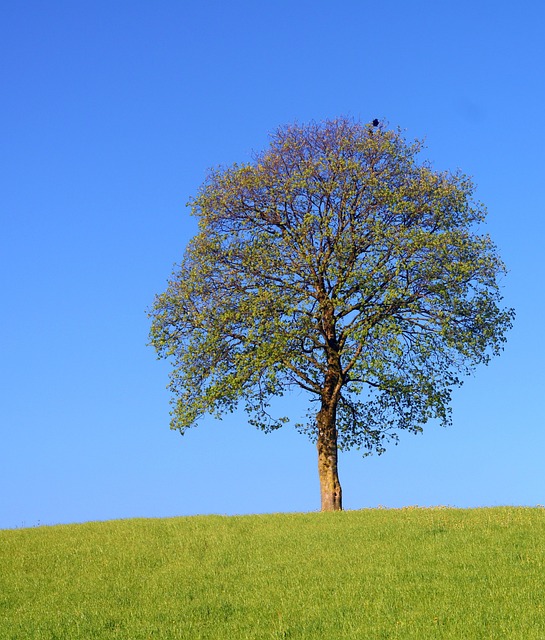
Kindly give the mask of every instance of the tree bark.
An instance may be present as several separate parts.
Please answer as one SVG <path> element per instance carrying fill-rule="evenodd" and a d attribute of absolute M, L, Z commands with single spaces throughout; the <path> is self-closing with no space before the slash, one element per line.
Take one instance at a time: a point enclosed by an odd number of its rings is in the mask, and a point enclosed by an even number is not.
<path fill-rule="evenodd" d="M 342 511 L 342 491 L 338 475 L 338 459 L 336 417 L 336 400 L 331 400 L 322 399 L 322 406 L 317 415 L 317 423 L 318 437 L 317 441 L 318 459 L 318 467 L 321 496 L 321 511 Z"/>
<path fill-rule="evenodd" d="M 343 382 L 338 343 L 335 327 L 334 307 L 326 292 L 324 283 L 320 282 L 318 289 L 321 294 L 320 302 L 322 309 L 321 327 L 326 343 L 327 362 L 328 364 L 321 396 L 321 406 L 317 416 L 317 433 L 318 467 L 321 497 L 321 511 L 342 511 L 342 492 L 338 474 L 338 457 L 336 419 L 337 407 Z"/>

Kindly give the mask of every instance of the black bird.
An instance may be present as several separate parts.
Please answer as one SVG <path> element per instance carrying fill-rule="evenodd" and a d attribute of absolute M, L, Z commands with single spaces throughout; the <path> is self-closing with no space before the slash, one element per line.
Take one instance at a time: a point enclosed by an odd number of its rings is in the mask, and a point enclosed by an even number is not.
<path fill-rule="evenodd" d="M 375 128 L 376 127 L 379 125 L 379 121 L 378 119 L 374 119 L 372 122 L 372 124 Z"/>

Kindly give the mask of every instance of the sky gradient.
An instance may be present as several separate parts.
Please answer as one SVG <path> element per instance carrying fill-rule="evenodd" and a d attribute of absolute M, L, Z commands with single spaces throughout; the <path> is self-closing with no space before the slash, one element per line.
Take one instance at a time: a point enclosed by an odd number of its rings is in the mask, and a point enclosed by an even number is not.
<path fill-rule="evenodd" d="M 183 437 L 169 430 L 168 364 L 157 361 L 148 341 L 149 321 L 146 314 L 197 227 L 186 206 L 211 167 L 244 161 L 267 144 L 267 134 L 282 124 L 349 115 L 367 122 L 377 117 L 426 142 L 425 156 L 439 169 L 459 169 L 473 176 L 489 214 L 487 228 L 508 268 L 503 291 L 506 304 L 518 312 L 503 355 L 477 371 L 454 396 L 452 428 L 428 424 L 421 436 L 404 436 L 382 456 L 363 458 L 359 452 L 341 453 L 339 469 L 345 508 L 416 505 L 484 506 L 545 504 L 544 345 L 545 125 L 545 5 L 539 0 L 524 2 L 351 1 L 201 2 L 194 1 L 32 2 L 0 4 L 0 161 L 1 269 L 0 528 L 121 518 L 318 510 L 319 492 L 315 446 L 289 427 L 267 436 L 249 426 L 242 411 L 221 422 L 208 418 Z M 284 398 L 294 412 L 301 411 L 301 396 Z"/>

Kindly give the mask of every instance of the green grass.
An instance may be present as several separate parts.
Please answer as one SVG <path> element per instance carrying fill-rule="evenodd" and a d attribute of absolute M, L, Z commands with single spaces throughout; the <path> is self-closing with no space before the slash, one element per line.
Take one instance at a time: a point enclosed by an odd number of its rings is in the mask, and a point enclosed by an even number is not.
<path fill-rule="evenodd" d="M 303 638 L 307 639 L 454 638 L 520 639 L 545 638 L 545 510 L 540 508 L 500 508 L 464 510 L 411 508 L 400 510 L 366 510 L 356 512 L 270 515 L 234 517 L 211 516 L 168 519 L 142 519 L 0 531 L 0 640 L 123 638 L 129 640 L 155 638 L 217 640 Z"/>

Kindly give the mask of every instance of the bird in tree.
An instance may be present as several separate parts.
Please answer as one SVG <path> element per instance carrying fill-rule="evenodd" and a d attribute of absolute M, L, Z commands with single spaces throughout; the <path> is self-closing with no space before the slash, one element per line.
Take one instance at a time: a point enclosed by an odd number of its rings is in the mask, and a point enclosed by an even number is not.
<path fill-rule="evenodd" d="M 418 157 L 423 145 L 405 140 L 401 130 L 375 129 L 347 117 L 322 122 L 281 127 L 271 135 L 269 146 L 250 161 L 211 171 L 190 206 L 199 223 L 199 233 L 191 240 L 164 293 L 157 296 L 151 312 L 151 342 L 161 357 L 171 360 L 172 428 L 184 432 L 206 414 L 217 418 L 242 406 L 251 424 L 268 432 L 290 422 L 290 416 L 275 413 L 273 400 L 296 388 L 309 394 L 307 421 L 294 424 L 317 445 L 322 510 L 342 510 L 342 495 L 338 472 L 338 451 L 357 447 L 365 453 L 383 453 L 388 442 L 396 441 L 401 430 L 417 433 L 432 419 L 443 425 L 451 424 L 450 393 L 475 366 L 500 353 L 514 316 L 513 310 L 501 306 L 499 279 L 506 270 L 491 239 L 478 231 L 487 212 L 475 199 L 472 180 L 460 172 L 439 172 Z"/>
<path fill-rule="evenodd" d="M 376 127 L 379 125 L 379 121 L 378 119 L 374 119 L 372 122 L 372 124 L 375 128 Z"/>

